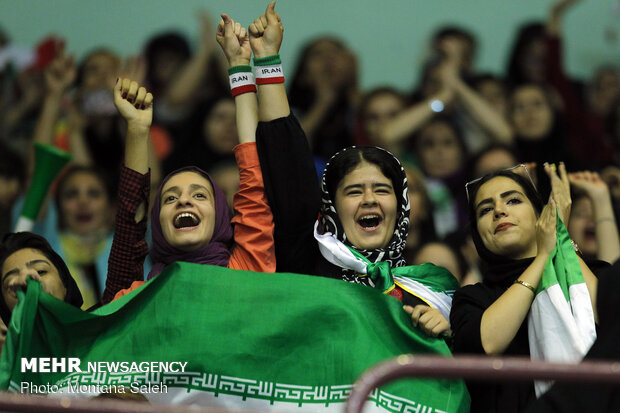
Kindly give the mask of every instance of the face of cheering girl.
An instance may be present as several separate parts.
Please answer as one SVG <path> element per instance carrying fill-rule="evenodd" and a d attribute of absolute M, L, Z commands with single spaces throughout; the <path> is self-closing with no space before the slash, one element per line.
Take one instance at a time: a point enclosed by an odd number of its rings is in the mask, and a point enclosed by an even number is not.
<path fill-rule="evenodd" d="M 20 289 L 25 289 L 28 277 L 42 284 L 42 290 L 59 299 L 64 301 L 67 291 L 60 277 L 58 269 L 54 265 L 49 258 L 44 255 L 41 251 L 33 248 L 23 248 L 8 256 L 4 261 L 1 268 L 3 298 L 11 312 L 17 303 L 17 296 L 16 291 Z"/>
<path fill-rule="evenodd" d="M 162 189 L 161 196 L 160 224 L 166 241 L 172 246 L 186 252 L 193 251 L 208 244 L 213 236 L 215 221 L 215 208 L 213 188 L 209 180 L 196 172 L 186 171 L 174 175 L 167 181 Z"/>
<path fill-rule="evenodd" d="M 362 160 L 358 165 L 341 180 L 337 187 L 335 197 L 335 207 L 347 238 L 357 249 L 374 249 L 386 247 L 393 236 L 396 222 L 398 204 L 393 185 L 390 179 L 385 176 L 377 165 Z"/>

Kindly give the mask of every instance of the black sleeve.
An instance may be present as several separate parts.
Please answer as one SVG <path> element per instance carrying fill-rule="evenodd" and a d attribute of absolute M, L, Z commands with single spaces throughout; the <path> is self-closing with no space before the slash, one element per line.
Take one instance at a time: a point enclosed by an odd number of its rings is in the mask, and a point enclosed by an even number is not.
<path fill-rule="evenodd" d="M 268 122 L 259 122 L 256 135 L 257 148 L 263 176 L 266 196 L 273 214 L 275 226 L 274 235 L 277 272 L 312 273 L 319 255 L 318 245 L 313 236 L 313 229 L 320 207 L 320 191 L 313 157 L 305 134 L 295 116 L 291 115 Z"/>
<path fill-rule="evenodd" d="M 453 349 L 455 353 L 485 354 L 481 341 L 480 328 L 482 315 L 486 309 L 490 304 L 482 297 L 486 295 L 485 288 L 480 284 L 466 286 L 456 291 L 453 298 L 450 316 L 450 322 L 453 333 Z"/>
<path fill-rule="evenodd" d="M 620 386 L 599 383 L 589 384 L 577 383 L 579 384 L 557 383 L 528 409 L 527 413 L 566 413 L 590 411 L 595 412 L 620 412 Z M 597 298 L 597 307 L 599 315 L 599 335 L 586 355 L 584 360 L 620 360 L 620 324 L 617 320 L 620 309 L 620 301 L 618 297 L 620 290 L 620 261 L 617 261 L 613 266 L 602 269 L 596 274 L 599 278 Z"/>

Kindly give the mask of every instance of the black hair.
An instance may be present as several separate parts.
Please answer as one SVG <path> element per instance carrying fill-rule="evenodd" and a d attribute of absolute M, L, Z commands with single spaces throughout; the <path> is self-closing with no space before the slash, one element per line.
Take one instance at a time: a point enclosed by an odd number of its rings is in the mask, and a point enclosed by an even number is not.
<path fill-rule="evenodd" d="M 120 58 L 111 50 L 105 47 L 101 47 L 90 51 L 85 57 L 83 57 L 77 69 L 77 74 L 76 79 L 74 83 L 79 87 L 81 87 L 84 79 L 84 73 L 86 64 L 89 60 L 95 56 L 99 55 L 103 55 L 115 60 L 120 64 Z"/>
<path fill-rule="evenodd" d="M 516 39 L 515 39 L 509 59 L 507 71 L 509 81 L 513 86 L 532 80 L 526 78 L 524 73 L 522 72 L 521 63 L 524 51 L 535 41 L 544 39 L 545 33 L 545 26 L 539 22 L 531 22 L 523 25 L 519 28 Z"/>
<path fill-rule="evenodd" d="M 63 260 L 52 248 L 45 238 L 29 232 L 6 233 L 0 241 L 0 270 L 8 257 L 17 251 L 28 248 L 34 249 L 39 251 L 50 260 L 57 270 L 60 278 L 66 290 L 66 294 L 64 298 L 64 302 L 79 308 L 83 305 L 83 299 L 75 281 L 71 275 L 68 268 Z M 7 326 L 9 325 L 11 313 L 4 299 L 4 294 L 0 292 L 0 316 Z"/>
<path fill-rule="evenodd" d="M 484 157 L 488 154 L 495 151 L 504 151 L 512 155 L 516 161 L 515 164 L 518 163 L 518 159 L 515 150 L 512 146 L 502 143 L 498 142 L 494 142 L 489 144 L 484 147 L 472 157 L 470 158 L 468 168 L 468 176 L 470 180 L 480 177 L 476 172 L 478 162 Z"/>
<path fill-rule="evenodd" d="M 473 241 L 479 256 L 486 263 L 498 262 L 504 259 L 504 258 L 492 253 L 484 244 L 478 231 L 477 220 L 477 215 L 475 209 L 475 200 L 478 191 L 483 184 L 496 177 L 504 177 L 514 180 L 523 190 L 525 195 L 530 201 L 538 217 L 541 213 L 544 205 L 539 193 L 529 178 L 513 172 L 505 170 L 501 170 L 485 175 L 479 180 L 468 187 L 469 195 L 468 209 L 469 211 L 469 222 Z"/>
<path fill-rule="evenodd" d="M 322 42 L 327 42 L 332 44 L 344 51 L 349 51 L 348 47 L 342 41 L 335 37 L 331 36 L 321 36 L 313 39 L 306 43 L 302 48 L 297 59 L 296 67 L 291 78 L 292 79 L 288 94 L 291 106 L 306 110 L 309 108 L 316 98 L 313 88 L 305 83 L 305 75 L 307 68 L 307 60 L 316 45 Z M 346 101 L 346 93 L 341 93 L 339 100 L 343 102 Z M 354 79 L 351 84 L 356 84 L 358 79 Z M 357 76 L 357 72 L 353 76 Z"/>
<path fill-rule="evenodd" d="M 500 170 L 488 174 L 484 176 L 479 180 L 468 187 L 469 195 L 469 211 L 470 223 L 472 226 L 472 232 L 476 232 L 477 224 L 476 226 L 477 218 L 475 211 L 475 199 L 478 191 L 483 184 L 497 177 L 505 177 L 511 179 L 524 189 L 524 194 L 531 202 L 537 215 L 541 213 L 544 205 L 540 196 L 530 179 L 524 176 L 508 170 Z"/>
<path fill-rule="evenodd" d="M 0 141 L 0 176 L 9 179 L 15 178 L 19 181 L 20 187 L 24 185 L 26 177 L 26 166 L 24 159 L 14 150 L 5 143 Z"/>
<path fill-rule="evenodd" d="M 106 196 L 110 204 L 115 204 L 116 192 L 107 174 L 100 168 L 95 166 L 72 165 L 63 171 L 57 182 L 54 197 L 55 205 L 59 213 L 58 217 L 59 221 L 59 228 L 64 229 L 66 224 L 63 220 L 63 215 L 61 207 L 62 194 L 64 186 L 65 186 L 71 177 L 79 173 L 89 174 L 97 178 L 102 184 Z"/>
<path fill-rule="evenodd" d="M 358 111 L 363 118 L 365 117 L 368 105 L 372 100 L 378 96 L 384 95 L 388 95 L 393 96 L 399 99 L 405 107 L 407 104 L 407 97 L 401 92 L 397 89 L 391 86 L 381 86 L 373 89 L 365 94 L 360 102 Z"/>
<path fill-rule="evenodd" d="M 464 39 L 471 47 L 473 52 L 475 52 L 476 44 L 476 40 L 474 36 L 471 32 L 464 28 L 457 26 L 450 25 L 441 27 L 438 31 L 434 33 L 432 40 L 433 44 L 435 45 L 444 38 L 449 37 L 458 37 Z"/>
<path fill-rule="evenodd" d="M 391 182 L 399 205 L 402 201 L 403 181 L 403 174 L 402 169 L 397 160 L 388 152 L 382 149 L 372 146 L 355 146 L 342 151 L 334 156 L 329 162 L 329 166 L 325 170 L 325 176 L 326 188 L 331 199 L 335 200 L 336 189 L 342 180 L 363 161 L 376 165 L 380 170 Z"/>

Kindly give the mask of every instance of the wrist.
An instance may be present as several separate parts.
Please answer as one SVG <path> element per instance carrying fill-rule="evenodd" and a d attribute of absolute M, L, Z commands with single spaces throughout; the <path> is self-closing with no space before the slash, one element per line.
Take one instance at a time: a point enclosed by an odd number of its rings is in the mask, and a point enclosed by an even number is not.
<path fill-rule="evenodd" d="M 127 131 L 128 137 L 131 133 L 131 135 L 136 136 L 143 135 L 148 136 L 150 128 L 150 124 L 147 125 L 142 122 L 136 121 L 127 121 Z"/>
<path fill-rule="evenodd" d="M 262 51 L 254 53 L 255 58 L 261 59 L 277 55 L 279 54 L 279 46 L 277 49 L 273 49 L 265 48 Z"/>
<path fill-rule="evenodd" d="M 257 85 L 272 84 L 284 83 L 284 75 L 279 54 L 277 54 L 264 57 L 254 57 L 254 68 Z"/>
<path fill-rule="evenodd" d="M 229 68 L 232 68 L 236 66 L 249 66 L 251 58 L 234 57 L 228 60 L 229 64 Z"/>
<path fill-rule="evenodd" d="M 249 65 L 241 65 L 233 66 L 228 69 L 230 87 L 233 98 L 241 94 L 253 92 L 254 93 L 257 91 L 253 73 L 251 67 Z"/>

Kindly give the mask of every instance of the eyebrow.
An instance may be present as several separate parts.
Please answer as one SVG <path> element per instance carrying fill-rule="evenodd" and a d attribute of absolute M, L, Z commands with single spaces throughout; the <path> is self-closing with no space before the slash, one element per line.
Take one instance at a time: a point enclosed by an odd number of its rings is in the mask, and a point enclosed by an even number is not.
<path fill-rule="evenodd" d="M 43 263 L 49 265 L 51 264 L 46 260 L 40 259 L 36 260 L 33 260 L 26 263 L 26 267 L 30 267 L 36 264 Z M 2 280 L 3 280 L 9 276 L 19 272 L 19 269 L 15 268 L 7 272 L 2 278 Z"/>
<path fill-rule="evenodd" d="M 373 183 L 372 186 L 374 188 L 386 188 L 393 189 L 392 185 L 384 183 Z M 352 184 L 343 188 L 343 191 L 346 191 L 352 189 L 362 188 L 364 186 L 361 184 Z"/>
<path fill-rule="evenodd" d="M 519 191 L 515 190 L 510 190 L 500 194 L 500 198 L 505 198 L 509 196 L 514 194 L 518 194 L 522 196 L 524 196 L 524 194 Z M 476 205 L 475 210 L 476 210 L 483 204 L 492 202 L 492 198 L 489 197 L 481 201 Z"/>
<path fill-rule="evenodd" d="M 203 185 L 199 184 L 190 184 L 190 189 L 194 190 L 198 189 L 202 189 L 208 192 L 208 188 Z M 172 186 L 174 187 L 171 187 L 162 192 L 162 195 L 168 192 L 172 191 L 179 192 L 180 190 L 181 189 L 177 186 Z"/>

